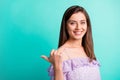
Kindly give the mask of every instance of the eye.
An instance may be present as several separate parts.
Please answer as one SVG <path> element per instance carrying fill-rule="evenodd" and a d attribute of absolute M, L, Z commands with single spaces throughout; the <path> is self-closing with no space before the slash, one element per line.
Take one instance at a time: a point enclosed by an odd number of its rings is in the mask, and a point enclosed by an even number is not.
<path fill-rule="evenodd" d="M 74 22 L 70 22 L 71 25 L 74 25 L 76 23 Z"/>
<path fill-rule="evenodd" d="M 82 25 L 86 24 L 86 22 L 81 22 Z"/>
<path fill-rule="evenodd" d="M 67 24 L 68 22 L 68 25 L 72 26 L 76 26 L 77 24 L 77 22 L 73 20 L 68 20 Z"/>

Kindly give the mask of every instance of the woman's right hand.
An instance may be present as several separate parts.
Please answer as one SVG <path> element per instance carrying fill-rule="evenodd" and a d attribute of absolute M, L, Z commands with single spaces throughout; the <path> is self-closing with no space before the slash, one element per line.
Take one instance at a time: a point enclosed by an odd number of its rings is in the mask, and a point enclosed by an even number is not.
<path fill-rule="evenodd" d="M 53 64 L 55 70 L 56 69 L 61 69 L 62 65 L 62 53 L 57 50 L 52 50 L 50 54 L 50 57 L 48 57 L 44 55 L 41 56 L 42 58 L 49 62 Z"/>

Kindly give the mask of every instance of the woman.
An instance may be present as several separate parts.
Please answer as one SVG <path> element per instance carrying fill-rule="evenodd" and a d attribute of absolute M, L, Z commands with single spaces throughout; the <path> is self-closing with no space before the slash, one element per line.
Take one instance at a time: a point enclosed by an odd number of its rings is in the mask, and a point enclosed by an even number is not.
<path fill-rule="evenodd" d="M 99 64 L 96 59 L 94 52 L 93 45 L 92 34 L 91 25 L 88 13 L 86 11 L 83 7 L 77 6 L 70 6 L 65 12 L 63 16 L 63 17 L 61 25 L 60 36 L 59 41 L 58 50 L 52 50 L 50 54 L 50 57 L 43 56 L 41 57 L 48 61 L 52 64 L 49 69 L 49 75 L 51 76 L 51 80 L 100 80 L 99 65 Z"/>

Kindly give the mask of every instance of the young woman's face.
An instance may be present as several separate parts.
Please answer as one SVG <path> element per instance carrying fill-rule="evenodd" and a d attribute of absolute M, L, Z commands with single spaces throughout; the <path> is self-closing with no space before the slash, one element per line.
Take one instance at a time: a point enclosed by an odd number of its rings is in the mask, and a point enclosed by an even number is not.
<path fill-rule="evenodd" d="M 87 30 L 87 24 L 85 15 L 81 12 L 79 12 L 74 14 L 69 18 L 69 20 L 67 22 L 67 29 L 70 39 L 82 39 L 82 38 L 85 34 Z"/>

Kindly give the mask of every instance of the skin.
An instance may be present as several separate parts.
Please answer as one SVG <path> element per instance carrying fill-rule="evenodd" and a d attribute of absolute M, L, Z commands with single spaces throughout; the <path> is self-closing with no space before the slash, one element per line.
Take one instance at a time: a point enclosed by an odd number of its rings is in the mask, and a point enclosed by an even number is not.
<path fill-rule="evenodd" d="M 63 45 L 57 50 L 52 50 L 50 54 L 50 57 L 48 57 L 44 55 L 41 56 L 42 58 L 46 60 L 52 64 L 53 64 L 54 70 L 55 75 L 54 80 L 64 80 L 62 69 L 62 62 L 69 59 L 71 58 L 80 57 L 87 57 L 86 52 L 85 54 L 84 47 L 83 49 L 81 42 L 82 44 L 82 39 L 85 34 L 87 30 L 87 24 L 85 15 L 81 12 L 80 12 L 73 14 L 69 19 L 67 22 L 67 29 L 69 36 L 69 38 L 64 45 Z M 67 48 L 67 51 L 70 53 L 65 52 L 66 50 L 65 50 Z M 68 57 L 69 55 L 69 58 Z"/>

